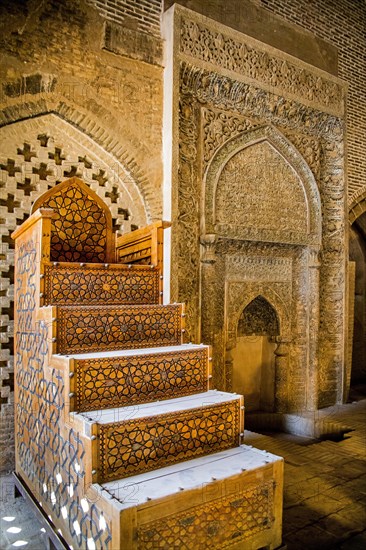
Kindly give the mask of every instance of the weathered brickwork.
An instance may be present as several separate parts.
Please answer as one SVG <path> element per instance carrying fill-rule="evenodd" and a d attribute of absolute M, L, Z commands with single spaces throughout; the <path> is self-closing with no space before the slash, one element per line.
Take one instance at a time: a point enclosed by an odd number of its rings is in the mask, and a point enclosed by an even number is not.
<path fill-rule="evenodd" d="M 366 186 L 366 157 L 364 153 L 366 149 L 366 96 L 365 92 L 366 72 L 366 3 L 362 0 L 319 0 L 313 3 L 306 0 L 260 0 L 260 4 L 265 8 L 293 23 L 299 25 L 336 46 L 338 50 L 338 75 L 349 84 L 347 105 L 348 177 L 348 188 L 349 204 Z"/>
<path fill-rule="evenodd" d="M 160 36 L 161 0 L 88 0 L 94 4 L 102 15 L 107 19 L 123 25 L 125 27 Z"/>

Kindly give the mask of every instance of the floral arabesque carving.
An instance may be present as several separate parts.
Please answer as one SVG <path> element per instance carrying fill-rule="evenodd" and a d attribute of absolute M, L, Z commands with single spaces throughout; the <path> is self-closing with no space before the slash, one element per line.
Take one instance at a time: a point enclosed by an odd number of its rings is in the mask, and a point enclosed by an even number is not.
<path fill-rule="evenodd" d="M 238 116 L 232 113 L 204 107 L 202 110 L 203 138 L 203 172 L 211 159 L 220 146 L 230 139 L 243 132 L 261 125 L 254 122 L 252 118 L 242 116 Z M 289 131 L 285 128 L 280 129 L 284 135 L 295 147 L 303 157 L 317 180 L 320 174 L 321 150 L 319 139 L 313 138 L 301 133 L 297 133 Z"/>
<path fill-rule="evenodd" d="M 249 335 L 272 336 L 277 336 L 279 333 L 279 324 L 276 312 L 266 299 L 261 296 L 257 296 L 253 301 L 248 304 L 239 317 L 237 334 L 241 336 Z"/>
<path fill-rule="evenodd" d="M 313 175 L 301 156 L 280 132 L 271 127 L 259 127 L 228 140 L 218 151 L 209 164 L 205 177 L 205 202 L 203 226 L 208 233 L 218 232 L 232 238 L 241 238 L 259 241 L 298 243 L 318 243 L 321 237 L 321 212 L 319 192 Z M 278 187 L 273 190 L 274 194 L 272 203 L 267 201 L 267 194 L 262 192 L 259 197 L 254 195 L 261 182 L 270 190 L 275 183 L 278 176 Z M 294 217 L 290 227 L 283 228 L 280 219 L 281 211 L 285 206 L 289 200 L 289 211 L 284 213 L 287 222 L 292 219 L 291 204 L 293 204 Z M 249 158 L 244 159 L 244 164 L 240 164 L 239 152 L 250 146 L 254 146 Z M 225 185 L 226 170 L 236 170 L 236 177 L 230 177 L 230 185 Z M 258 159 L 252 163 L 255 153 L 255 147 L 262 147 Z M 239 161 L 239 166 L 235 167 L 233 161 L 235 154 Z M 223 223 L 229 211 L 230 225 Z M 273 149 L 263 148 L 262 142 L 268 143 Z M 307 211 L 307 218 L 303 218 L 303 210 Z M 224 197 L 220 191 L 222 187 L 224 191 Z M 233 195 L 230 201 L 229 191 Z"/>
<path fill-rule="evenodd" d="M 344 97 L 342 87 L 330 77 L 326 78 L 313 70 L 311 71 L 299 66 L 289 60 L 263 51 L 257 41 L 255 47 L 250 44 L 250 39 L 241 40 L 237 37 L 234 39 L 215 29 L 209 28 L 205 25 L 185 18 L 182 20 L 180 48 L 182 54 L 190 56 L 198 60 L 215 65 L 220 68 L 235 72 L 246 77 L 260 82 L 262 86 L 268 86 L 282 92 L 300 97 L 314 104 L 319 104 L 324 108 L 338 112 L 342 110 Z"/>
<path fill-rule="evenodd" d="M 200 257 L 197 245 L 200 235 L 197 214 L 199 210 L 199 197 L 200 193 L 195 176 L 197 151 L 194 138 L 198 130 L 198 110 L 196 102 L 182 98 L 180 105 L 180 152 L 179 177 L 185 184 L 178 186 L 176 198 L 177 202 L 176 210 L 180 213 L 176 229 L 172 236 L 172 251 L 177 261 L 172 263 L 171 275 L 172 283 L 171 291 L 173 297 L 179 295 L 181 300 L 186 304 L 186 335 L 189 340 L 194 340 L 196 329 L 195 323 L 197 303 L 192 304 L 191 296 L 198 296 L 199 278 L 194 276 L 188 276 L 188 273 L 198 273 Z M 181 271 L 186 273 L 184 285 L 179 284 Z M 189 248 L 188 256 L 186 253 Z"/>
<path fill-rule="evenodd" d="M 306 133 L 317 137 L 332 138 L 333 143 L 343 140 L 344 122 L 341 117 L 308 107 L 299 101 L 286 98 L 270 91 L 266 91 L 255 85 L 242 82 L 207 69 L 194 66 L 185 61 L 181 61 L 180 84 L 182 94 L 195 98 L 201 104 L 255 118 L 258 117 L 262 124 L 266 121 L 276 126 L 303 132 L 306 128 Z"/>
<path fill-rule="evenodd" d="M 207 108 L 202 108 L 203 134 L 203 144 L 204 148 L 203 157 L 205 165 L 209 162 L 213 155 L 220 145 L 235 135 L 246 131 L 254 126 L 251 121 L 243 117 L 238 117 L 230 113 L 223 111 L 212 110 Z"/>
<path fill-rule="evenodd" d="M 278 324 L 278 328 L 281 336 L 288 337 L 290 333 L 290 316 L 291 296 L 286 289 L 286 283 L 271 283 L 273 284 L 242 282 L 229 282 L 227 290 L 227 298 L 226 313 L 228 321 L 227 341 L 226 345 L 227 349 L 231 349 L 235 347 L 238 327 L 240 318 L 247 306 L 260 296 L 268 302 L 276 313 Z"/>

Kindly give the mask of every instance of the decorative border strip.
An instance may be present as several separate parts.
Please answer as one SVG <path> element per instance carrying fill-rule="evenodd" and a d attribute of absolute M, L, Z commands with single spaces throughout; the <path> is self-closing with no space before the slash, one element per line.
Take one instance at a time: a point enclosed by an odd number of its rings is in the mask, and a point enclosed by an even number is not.
<path fill-rule="evenodd" d="M 290 55 L 275 49 L 241 33 L 200 15 L 196 16 L 191 12 L 180 8 L 176 11 L 180 16 L 178 20 L 180 40 L 179 47 L 181 57 L 204 63 L 206 67 L 214 65 L 224 71 L 237 74 L 270 90 L 281 95 L 286 94 L 292 97 L 301 97 L 306 102 L 317 108 L 340 115 L 344 113 L 345 87 L 341 80 L 319 69 L 297 59 Z"/>

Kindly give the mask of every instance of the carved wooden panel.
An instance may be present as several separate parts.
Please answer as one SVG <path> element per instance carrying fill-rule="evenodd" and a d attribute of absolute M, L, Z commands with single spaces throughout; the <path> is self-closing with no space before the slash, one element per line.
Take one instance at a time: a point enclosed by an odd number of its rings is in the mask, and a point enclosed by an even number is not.
<path fill-rule="evenodd" d="M 208 348 L 201 348 L 185 351 L 173 352 L 101 359 L 79 360 L 75 361 L 75 402 L 77 411 L 84 411 L 115 407 L 178 397 L 207 391 L 207 380 Z"/>
<path fill-rule="evenodd" d="M 156 469 L 178 462 L 234 447 L 239 445 L 240 423 L 240 400 L 195 409 L 116 423 L 100 425 L 100 454 L 101 476 L 103 482 L 121 478 Z"/>
<path fill-rule="evenodd" d="M 96 194 L 77 178 L 71 178 L 53 188 L 34 203 L 33 211 L 40 207 L 54 209 L 54 216 L 52 222 L 52 229 L 50 257 L 51 261 L 79 262 L 92 262 L 101 263 L 110 260 L 109 252 L 111 237 L 111 215 L 107 207 Z"/>
<path fill-rule="evenodd" d="M 182 340 L 182 316 L 183 306 L 180 304 L 142 306 L 91 306 L 87 307 L 77 306 L 58 306 L 57 311 L 57 349 L 59 353 L 76 353 L 106 350 L 137 348 L 164 345 L 180 345 Z"/>
<path fill-rule="evenodd" d="M 16 313 L 15 336 L 16 417 L 16 471 L 26 483 L 37 500 L 41 502 L 45 513 L 50 515 L 54 524 L 61 528 L 75 548 L 84 548 L 93 546 L 96 550 L 109 550 L 111 541 L 110 523 L 107 515 L 103 515 L 97 503 L 92 503 L 86 508 L 82 506 L 85 488 L 85 449 L 84 442 L 76 431 L 63 425 L 65 410 L 65 395 L 64 378 L 58 370 L 50 366 L 49 332 L 47 323 L 39 319 L 37 311 L 41 232 L 33 225 L 26 234 L 21 235 L 17 238 L 16 255 L 16 276 L 15 305 Z"/>
<path fill-rule="evenodd" d="M 60 265 L 45 265 L 44 282 L 44 305 L 71 305 L 76 303 L 93 305 L 112 304 L 158 304 L 160 296 L 159 279 L 159 270 L 155 268 L 136 266 L 131 267 L 114 265 L 106 267 L 102 265 L 58 264 Z"/>
<path fill-rule="evenodd" d="M 248 538 L 272 527 L 274 518 L 274 481 L 269 481 L 258 485 L 252 485 L 232 495 L 199 505 L 179 513 L 174 513 L 164 518 L 139 526 L 137 531 L 138 543 L 138 548 L 142 550 L 154 550 L 171 548 L 204 549 L 222 550 L 244 542 Z"/>

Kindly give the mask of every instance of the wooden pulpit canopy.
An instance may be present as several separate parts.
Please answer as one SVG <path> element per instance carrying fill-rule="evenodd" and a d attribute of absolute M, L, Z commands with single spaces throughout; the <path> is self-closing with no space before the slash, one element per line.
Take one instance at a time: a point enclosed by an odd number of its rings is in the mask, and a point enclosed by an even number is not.
<path fill-rule="evenodd" d="M 51 208 L 54 212 L 51 225 L 51 241 L 50 260 L 61 262 L 77 262 L 100 263 L 114 261 L 114 236 L 112 230 L 112 217 L 108 207 L 101 198 L 80 179 L 75 176 L 57 185 L 42 195 L 34 204 L 32 208 L 32 213 L 41 208 Z"/>

